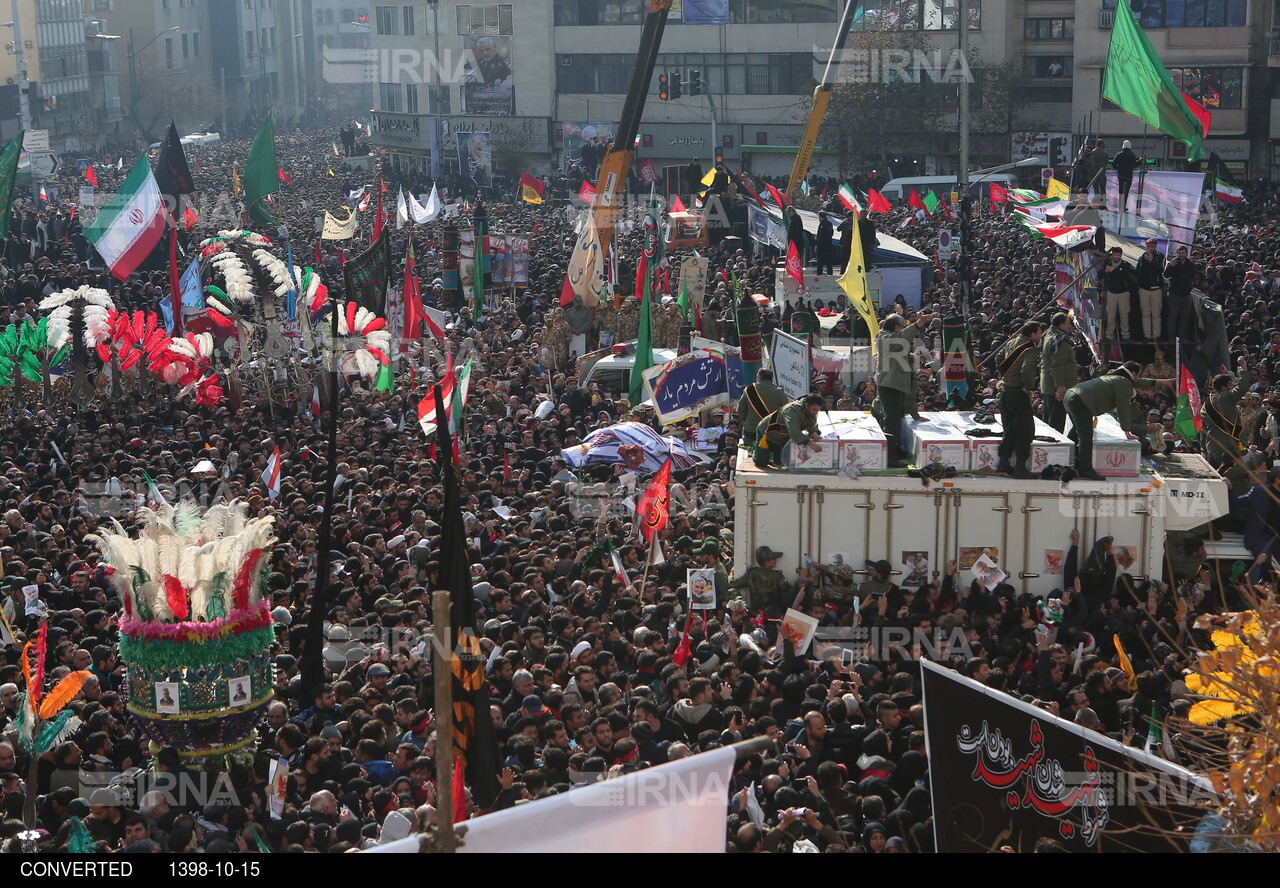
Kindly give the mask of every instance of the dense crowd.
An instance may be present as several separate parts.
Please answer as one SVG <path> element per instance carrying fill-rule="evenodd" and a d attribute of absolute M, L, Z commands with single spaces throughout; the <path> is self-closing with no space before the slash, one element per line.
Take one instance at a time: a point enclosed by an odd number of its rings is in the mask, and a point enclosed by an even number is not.
<path fill-rule="evenodd" d="M 0 838 L 9 852 L 23 847 L 23 804 L 37 795 L 37 851 L 64 851 L 79 817 L 102 852 L 350 851 L 421 832 L 434 816 L 436 729 L 430 658 L 419 642 L 432 621 L 430 593 L 439 587 L 443 479 L 414 413 L 429 366 L 420 366 L 416 391 L 403 372 L 391 394 L 358 382 L 342 397 L 331 575 L 314 576 L 325 473 L 323 428 L 302 397 L 314 382 L 301 367 L 275 399 L 199 409 L 174 400 L 101 397 L 81 411 L 61 399 L 16 410 L 10 393 L 0 446 L 0 589 L 12 634 L 0 663 Z M 573 237 L 571 213 L 490 195 L 491 230 L 531 237 L 529 288 L 506 295 L 498 312 L 452 312 L 447 338 L 476 361 L 461 446 L 460 478 L 483 648 L 498 744 L 498 810 L 751 737 L 769 737 L 769 750 L 738 761 L 726 821 L 726 846 L 739 851 L 788 850 L 802 839 L 828 851 L 927 852 L 933 846 L 917 650 L 872 652 L 852 665 L 809 657 L 779 642 L 776 618 L 787 605 L 807 610 L 825 625 L 893 626 L 966 638 L 968 649 L 942 655 L 956 670 L 1127 742 L 1141 742 L 1155 702 L 1178 760 L 1191 766 L 1216 750 L 1218 733 L 1189 723 L 1183 682 L 1197 614 L 1240 608 L 1249 594 L 1247 575 L 1206 571 L 1201 540 L 1178 540 L 1162 579 L 1133 579 L 1127 553 L 1109 540 L 1068 540 L 1062 592 L 1043 602 L 1009 585 L 966 584 L 953 562 L 916 587 L 892 582 L 890 562 L 876 561 L 861 585 L 849 565 L 817 565 L 775 582 L 731 577 L 734 465 L 745 458 L 732 417 L 711 461 L 676 475 L 663 561 L 644 573 L 645 555 L 614 466 L 572 472 L 559 453 L 597 428 L 627 419 L 654 425 L 653 414 L 621 393 L 584 387 L 548 342 Z M 146 497 L 146 475 L 171 497 L 246 499 L 252 514 L 274 515 L 279 535 L 269 566 L 277 691 L 250 757 L 228 766 L 229 804 L 203 804 L 153 791 L 120 806 L 84 777 L 184 769 L 171 750 L 148 748 L 128 716 L 117 648 L 121 601 L 88 535 Z M 1248 360 L 1247 443 L 1264 452 L 1277 442 L 1280 264 L 1271 238 L 1280 199 L 1267 183 L 1252 184 L 1248 202 L 1200 233 L 1193 258 L 1203 266 L 1202 291 L 1225 306 L 1235 354 Z M 0 327 L 33 315 L 41 294 L 84 284 L 105 287 L 121 307 L 153 309 L 168 285 L 162 266 L 121 285 L 93 261 L 70 202 L 73 174 L 50 204 L 22 195 L 0 265 Z M 1000 213 L 978 210 L 971 331 L 984 385 L 995 376 L 987 357 L 1023 322 L 1053 314 L 1053 251 Z M 13 737 L 17 696 L 26 689 L 17 657 L 39 621 L 26 613 L 22 588 L 35 583 L 48 607 L 50 684 L 74 668 L 94 673 L 72 704 L 83 726 L 41 760 L 30 786 L 27 754 Z M 331 154 L 329 132 L 280 135 L 279 164 L 292 178 L 271 204 L 303 261 L 311 262 L 316 218 L 374 179 Z M 707 249 L 711 267 L 703 332 L 718 334 L 731 325 L 734 278 L 751 291 L 774 297 L 774 259 L 735 245 Z M 227 225 L 232 163 L 243 164 L 248 141 L 225 141 L 190 153 L 202 217 L 183 247 Z M 438 222 L 392 232 L 398 266 L 414 237 L 425 304 L 445 309 Z M 699 565 L 717 569 L 718 608 L 688 622 L 693 658 L 683 667 L 672 658 L 686 623 L 685 570 Z M 298 671 L 310 621 L 325 621 L 324 684 L 304 688 Z M 919 404 L 938 407 L 936 323 L 920 344 Z M 899 209 L 876 224 L 922 249 L 936 240 L 936 228 Z M 329 286 L 341 290 L 340 264 L 369 241 L 367 221 L 354 241 L 319 245 Z M 283 817 L 269 817 L 265 786 L 271 761 L 282 756 L 290 767 Z M 643 231 L 639 225 L 619 234 L 619 287 L 629 296 Z M 955 307 L 958 286 L 953 272 L 927 285 L 922 306 L 940 319 Z M 275 445 L 283 454 L 280 497 L 268 500 L 259 479 Z M 384 167 L 390 214 L 400 184 L 425 192 L 422 179 Z M 875 388 L 831 392 L 832 403 L 869 408 Z M 1162 390 L 1147 403 L 1153 422 L 1169 422 L 1174 393 Z M 1115 638 L 1133 655 L 1136 687 L 1117 666 Z M 99 163 L 100 192 L 113 192 L 125 172 Z M 624 586 L 612 566 L 605 540 L 614 542 L 628 576 Z M 312 609 L 317 582 L 330 591 L 325 613 Z M 765 310 L 764 331 L 781 322 L 778 305 Z M 856 312 L 836 337 L 859 335 Z M 768 547 L 744 560 L 772 567 Z M 471 816 L 487 813 L 468 795 Z"/>

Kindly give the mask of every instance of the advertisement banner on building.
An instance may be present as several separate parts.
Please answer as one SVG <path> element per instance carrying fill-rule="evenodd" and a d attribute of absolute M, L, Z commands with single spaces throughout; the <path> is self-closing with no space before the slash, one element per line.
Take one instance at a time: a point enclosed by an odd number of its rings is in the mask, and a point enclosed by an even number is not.
<path fill-rule="evenodd" d="M 459 172 L 463 179 L 469 181 L 477 187 L 487 188 L 492 186 L 492 144 L 490 134 L 485 132 L 458 132 L 456 135 L 458 148 Z"/>
<path fill-rule="evenodd" d="M 1216 807 L 1216 797 L 1207 780 L 1161 758 L 1117 742 L 1103 733 L 1052 715 L 1048 711 L 922 659 L 923 704 L 937 852 L 991 853 L 1009 845 L 1015 852 L 1031 853 L 1038 838 L 1052 839 L 1071 852 L 1122 852 L 1185 851 L 1199 821 Z"/>
<path fill-rule="evenodd" d="M 477 37 L 464 37 L 464 50 L 475 60 L 464 76 L 463 83 L 464 106 L 467 114 L 494 116 L 514 116 L 513 72 L 511 52 L 512 48 L 512 38 L 487 36 Z"/>

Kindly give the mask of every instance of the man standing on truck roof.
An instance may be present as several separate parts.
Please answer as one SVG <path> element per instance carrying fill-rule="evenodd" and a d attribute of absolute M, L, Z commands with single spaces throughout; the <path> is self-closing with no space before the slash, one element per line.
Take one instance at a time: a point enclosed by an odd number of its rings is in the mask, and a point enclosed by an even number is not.
<path fill-rule="evenodd" d="M 1068 389 L 1076 383 L 1077 371 L 1071 334 L 1072 321 L 1069 315 L 1061 311 L 1051 318 L 1049 330 L 1041 337 L 1040 374 L 1040 389 L 1045 422 L 1060 433 L 1065 427 L 1066 414 L 1063 400 Z"/>
<path fill-rule="evenodd" d="M 1236 381 L 1227 373 L 1218 374 L 1212 381 L 1213 392 L 1205 402 L 1202 414 L 1202 418 L 1209 421 L 1203 425 L 1207 443 L 1206 451 L 1211 465 L 1220 469 L 1234 465 L 1242 450 L 1240 438 L 1242 430 L 1239 415 L 1239 405 L 1251 382 L 1246 359 L 1241 357 L 1238 363 Z"/>
<path fill-rule="evenodd" d="M 784 405 L 787 400 L 785 393 L 774 381 L 773 370 L 765 368 L 757 372 L 756 381 L 745 389 L 739 401 L 737 418 L 742 432 L 743 440 L 750 442 L 759 441 L 756 432 L 759 421 Z"/>
<path fill-rule="evenodd" d="M 777 561 L 783 553 L 761 545 L 755 551 L 756 566 L 749 568 L 743 575 L 732 580 L 729 584 L 730 590 L 744 590 L 750 614 L 763 611 L 769 617 L 781 617 L 784 610 L 790 606 L 795 597 L 796 590 L 785 578 L 782 572 L 776 569 Z"/>
<path fill-rule="evenodd" d="M 822 445 L 817 443 L 820 436 L 817 418 L 824 405 L 824 400 L 820 395 L 812 394 L 788 403 L 761 419 L 756 429 L 758 437 L 753 459 L 759 468 L 767 468 L 772 464 L 782 467 L 782 447 L 789 441 L 796 446 L 808 446 L 817 451 L 822 451 Z"/>
<path fill-rule="evenodd" d="M 1037 388 L 1039 381 L 1039 356 L 1038 345 L 1043 329 L 1038 321 L 1027 321 L 1020 330 L 997 351 L 996 360 L 1000 383 L 999 402 L 1003 435 L 998 451 L 999 461 L 996 471 L 1021 479 L 1033 478 L 1027 467 L 1034 438 L 1034 417 L 1030 395 Z"/>
<path fill-rule="evenodd" d="M 1065 394 L 1064 403 L 1067 414 L 1071 417 L 1076 445 L 1075 469 L 1079 477 L 1087 480 L 1104 481 L 1105 477 L 1096 472 L 1093 465 L 1093 424 L 1096 417 L 1113 411 L 1123 430 L 1142 440 L 1147 433 L 1145 418 L 1133 403 L 1135 389 L 1147 391 L 1155 386 L 1156 380 L 1134 378 L 1140 370 L 1140 365 L 1131 361 L 1102 375 L 1075 385 Z"/>
<path fill-rule="evenodd" d="M 906 462 L 900 455 L 898 445 L 907 401 L 914 389 L 914 379 L 911 358 L 912 343 L 932 318 L 931 314 L 921 311 L 914 324 L 908 325 L 901 315 L 891 314 L 883 321 L 875 342 L 877 399 L 872 411 L 879 423 L 887 441 L 887 450 L 891 467 L 904 467 Z"/>

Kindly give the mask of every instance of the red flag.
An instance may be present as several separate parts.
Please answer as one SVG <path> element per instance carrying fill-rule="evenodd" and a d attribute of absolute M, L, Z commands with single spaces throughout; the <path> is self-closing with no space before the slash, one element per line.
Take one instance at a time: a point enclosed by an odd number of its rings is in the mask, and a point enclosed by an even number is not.
<path fill-rule="evenodd" d="M 413 251 L 412 239 L 410 239 L 407 246 L 402 297 L 405 307 L 403 336 L 407 339 L 417 339 L 421 334 L 421 325 L 424 314 L 419 282 L 416 271 L 416 261 Z"/>
<path fill-rule="evenodd" d="M 189 229 L 198 223 L 198 218 L 193 209 L 189 206 L 187 206 L 184 211 L 183 218 L 185 228 Z"/>
<path fill-rule="evenodd" d="M 672 655 L 673 662 L 682 667 L 687 662 L 691 655 L 690 629 L 693 611 L 691 598 L 686 604 L 687 610 L 686 620 L 681 640 Z"/>
<path fill-rule="evenodd" d="M 169 234 L 168 271 L 170 290 L 170 297 L 174 323 L 173 337 L 182 337 L 182 310 L 181 276 L 178 269 L 177 256 L 177 225 L 170 225 Z"/>
<path fill-rule="evenodd" d="M 637 509 L 642 537 L 647 541 L 652 543 L 654 539 L 667 525 L 669 518 L 669 487 L 672 471 L 672 461 L 669 457 L 647 485 Z"/>
<path fill-rule="evenodd" d="M 995 182 L 990 182 L 990 199 L 992 203 L 1000 203 L 1008 201 L 1009 197 L 1008 191 L 1002 186 Z"/>
<path fill-rule="evenodd" d="M 679 195 L 674 195 L 672 199 L 671 208 L 671 212 L 687 212 L 687 208 L 683 203 Z"/>
<path fill-rule="evenodd" d="M 648 275 L 648 257 L 646 251 L 642 250 L 637 266 L 635 281 L 635 288 L 634 293 L 638 299 L 644 293 L 644 285 Z"/>
<path fill-rule="evenodd" d="M 323 259 L 320 248 L 320 242 L 318 238 L 314 244 L 314 249 L 313 253 L 314 257 L 314 261 L 318 267 L 322 265 Z"/>
<path fill-rule="evenodd" d="M 786 273 L 796 280 L 797 284 L 803 287 L 804 283 L 803 272 L 803 267 L 798 248 L 795 242 L 791 241 L 788 245 L 788 249 L 786 263 Z"/>
<path fill-rule="evenodd" d="M 509 461 L 509 453 L 505 449 L 503 452 L 503 476 L 504 480 L 510 480 L 512 476 Z"/>
<path fill-rule="evenodd" d="M 84 174 L 87 181 L 96 188 L 98 186 L 98 182 L 94 168 L 91 162 L 89 163 Z"/>
<path fill-rule="evenodd" d="M 886 213 L 890 212 L 892 208 L 890 202 L 880 193 L 874 189 L 869 189 L 868 194 L 869 210 L 873 212 L 879 212 Z"/>
<path fill-rule="evenodd" d="M 1189 110 L 1202 124 L 1205 138 L 1209 135 L 1211 120 L 1211 113 L 1204 105 L 1184 92 L 1180 92 L 1182 97 Z"/>
<path fill-rule="evenodd" d="M 289 185 L 293 185 L 293 181 L 291 176 L 278 166 L 277 170 L 278 180 L 282 183 Z"/>
<path fill-rule="evenodd" d="M 912 189 L 908 199 L 907 206 L 928 212 L 927 208 L 923 200 L 915 189 Z"/>
<path fill-rule="evenodd" d="M 567 273 L 566 273 L 559 298 L 560 307 L 567 307 L 572 305 L 575 294 L 571 284 Z"/>
<path fill-rule="evenodd" d="M 740 172 L 737 176 L 738 183 L 742 186 L 757 204 L 763 205 L 763 201 L 755 190 L 749 184 L 745 175 Z"/>
<path fill-rule="evenodd" d="M 535 237 L 539 236 L 541 228 L 540 223 L 535 223 L 532 234 Z"/>
<path fill-rule="evenodd" d="M 785 196 L 781 193 L 771 184 L 765 183 L 767 189 L 780 208 L 784 208 L 790 205 Z"/>
<path fill-rule="evenodd" d="M 381 233 L 384 222 L 383 205 L 383 200 L 382 195 L 385 189 L 382 184 L 381 178 L 379 178 L 379 187 L 377 199 L 377 205 L 372 236 L 372 241 L 376 241 Z"/>
<path fill-rule="evenodd" d="M 464 781 L 465 777 L 464 762 L 460 759 L 454 759 L 454 773 L 452 782 L 453 800 L 453 824 L 462 823 L 467 820 L 466 789 Z"/>
<path fill-rule="evenodd" d="M 578 194 L 578 198 L 588 205 L 594 204 L 596 193 L 594 186 L 591 183 L 584 181 Z"/>
<path fill-rule="evenodd" d="M 313 385 L 313 392 L 310 407 L 311 412 L 314 417 L 318 419 L 322 417 L 322 410 L 318 385 Z"/>

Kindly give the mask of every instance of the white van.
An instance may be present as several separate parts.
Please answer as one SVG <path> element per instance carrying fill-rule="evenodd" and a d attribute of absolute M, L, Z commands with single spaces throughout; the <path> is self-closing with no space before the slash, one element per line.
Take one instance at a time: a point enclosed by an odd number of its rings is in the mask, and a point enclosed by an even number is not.
<path fill-rule="evenodd" d="M 906 200 L 914 189 L 923 198 L 932 190 L 940 199 L 948 200 L 950 194 L 956 187 L 958 180 L 955 175 L 947 176 L 904 177 L 890 180 L 880 191 L 883 196 L 893 201 Z M 970 184 L 971 194 L 975 197 L 983 196 L 988 188 L 988 183 L 995 182 L 1006 188 L 1019 187 L 1017 179 L 1014 175 L 1007 173 L 982 176 L 981 181 Z"/>
<path fill-rule="evenodd" d="M 614 355 L 611 349 L 600 349 L 584 356 L 577 361 L 577 371 L 582 389 L 587 390 L 592 383 L 596 383 L 602 393 L 614 398 L 626 397 L 630 389 L 630 379 L 636 356 L 633 348 L 628 354 Z M 674 359 L 678 355 L 675 349 L 653 348 L 653 360 L 655 364 L 663 363 Z M 633 339 L 630 343 L 633 347 L 635 343 Z"/>

